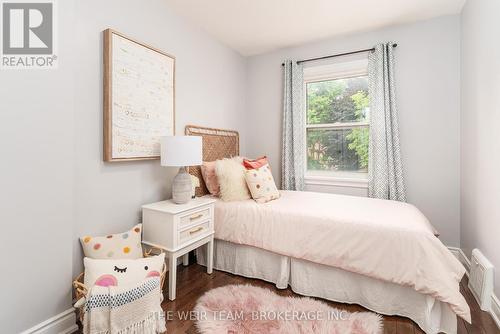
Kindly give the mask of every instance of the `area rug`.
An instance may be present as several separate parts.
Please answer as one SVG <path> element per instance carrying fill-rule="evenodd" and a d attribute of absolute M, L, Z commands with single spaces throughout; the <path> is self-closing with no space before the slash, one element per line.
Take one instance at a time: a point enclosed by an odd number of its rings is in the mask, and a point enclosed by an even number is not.
<path fill-rule="evenodd" d="M 199 298 L 194 310 L 196 317 L 196 325 L 201 334 L 223 333 L 266 334 L 284 333 L 291 334 L 313 333 L 344 334 L 378 334 L 382 332 L 382 316 L 369 312 L 361 312 L 351 313 L 333 308 L 322 302 L 308 297 L 286 297 L 280 296 L 270 290 L 249 285 L 229 285 L 223 287 L 212 289 Z"/>

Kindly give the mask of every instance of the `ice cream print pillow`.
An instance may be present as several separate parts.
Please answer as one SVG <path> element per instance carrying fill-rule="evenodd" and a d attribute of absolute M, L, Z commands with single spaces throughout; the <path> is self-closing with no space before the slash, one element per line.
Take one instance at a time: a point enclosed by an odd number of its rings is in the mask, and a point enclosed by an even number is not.
<path fill-rule="evenodd" d="M 91 236 L 85 236 L 80 238 L 81 243 L 85 256 L 94 259 L 133 259 L 142 258 L 143 256 L 141 244 L 141 239 L 142 225 L 137 223 L 131 230 L 116 234 L 111 234 L 104 236 L 93 237 Z"/>
<path fill-rule="evenodd" d="M 84 258 L 84 264 L 85 270 L 84 279 L 84 283 L 87 287 L 91 287 L 95 285 L 100 286 L 121 286 L 139 283 L 145 279 L 151 277 L 160 276 L 161 274 L 165 258 L 165 254 L 163 253 L 158 255 L 139 259 L 111 259 L 107 260 L 99 259 Z"/>

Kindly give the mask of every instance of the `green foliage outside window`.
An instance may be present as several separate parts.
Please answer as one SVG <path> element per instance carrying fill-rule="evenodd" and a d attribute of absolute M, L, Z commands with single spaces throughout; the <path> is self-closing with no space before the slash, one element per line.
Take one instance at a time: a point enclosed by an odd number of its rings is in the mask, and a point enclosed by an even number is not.
<path fill-rule="evenodd" d="M 368 117 L 369 100 L 366 77 L 353 78 L 316 82 L 307 84 L 307 124 L 366 122 Z M 313 170 L 356 171 L 366 171 L 368 164 L 369 129 L 365 127 L 355 127 L 353 128 L 341 128 L 331 129 L 309 128 L 307 132 L 307 145 L 308 149 L 307 156 L 308 169 Z"/>

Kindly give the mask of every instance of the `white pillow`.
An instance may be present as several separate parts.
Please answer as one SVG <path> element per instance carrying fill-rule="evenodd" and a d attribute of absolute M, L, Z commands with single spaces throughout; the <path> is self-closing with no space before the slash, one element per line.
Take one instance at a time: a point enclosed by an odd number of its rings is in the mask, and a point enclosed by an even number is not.
<path fill-rule="evenodd" d="M 80 240 L 83 250 L 85 256 L 94 259 L 135 259 L 143 257 L 141 242 L 142 225 L 140 224 L 134 226 L 131 230 L 121 233 L 95 237 L 89 236 L 80 237 Z"/>
<path fill-rule="evenodd" d="M 217 160 L 216 163 L 215 170 L 220 187 L 219 197 L 224 201 L 237 201 L 251 199 L 250 194 L 245 179 L 245 169 L 242 163 L 243 159 L 240 157 L 234 157 L 236 158 Z"/>
<path fill-rule="evenodd" d="M 161 276 L 162 270 L 165 259 L 165 253 L 154 256 L 145 258 L 137 259 L 92 259 L 85 256 L 84 261 L 85 272 L 84 275 L 84 284 L 89 288 L 95 285 L 102 286 L 119 286 L 135 284 L 140 282 L 149 277 Z"/>
<path fill-rule="evenodd" d="M 246 182 L 250 190 L 252 197 L 256 202 L 260 203 L 264 203 L 276 199 L 280 198 L 280 193 L 277 188 L 274 181 L 269 164 L 265 164 L 265 165 L 261 167 L 256 169 L 246 170 L 245 173 Z"/>

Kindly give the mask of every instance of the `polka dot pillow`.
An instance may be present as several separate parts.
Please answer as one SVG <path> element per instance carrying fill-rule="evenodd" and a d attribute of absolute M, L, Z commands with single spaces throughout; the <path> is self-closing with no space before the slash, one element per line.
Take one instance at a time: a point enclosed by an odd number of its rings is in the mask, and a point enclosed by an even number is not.
<path fill-rule="evenodd" d="M 279 198 L 280 194 L 275 184 L 270 168 L 269 164 L 266 164 L 259 168 L 247 170 L 245 172 L 245 178 L 247 185 L 254 200 L 259 203 L 264 203 Z"/>
<path fill-rule="evenodd" d="M 141 241 L 142 224 L 138 224 L 130 230 L 126 232 L 98 237 L 85 236 L 80 238 L 81 243 L 85 257 L 96 259 L 135 259 L 142 258 L 143 256 Z"/>

